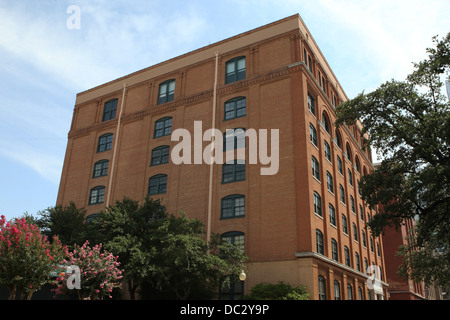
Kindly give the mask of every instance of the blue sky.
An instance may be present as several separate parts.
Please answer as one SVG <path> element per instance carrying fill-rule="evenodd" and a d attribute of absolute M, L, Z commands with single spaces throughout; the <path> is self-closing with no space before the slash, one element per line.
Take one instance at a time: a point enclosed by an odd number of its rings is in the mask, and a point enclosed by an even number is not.
<path fill-rule="evenodd" d="M 130 1 L 108 0 L 76 1 L 54 0 L 0 0 L 0 213 L 9 219 L 20 216 L 25 212 L 33 214 L 55 205 L 75 99 L 77 93 L 190 51 L 297 13 L 301 15 L 350 99 L 362 91 L 369 92 L 385 81 L 392 79 L 402 80 L 412 69 L 412 62 L 425 58 L 425 48 L 432 46 L 431 38 L 435 35 L 443 36 L 450 31 L 450 1 L 446 0 L 369 0 L 289 0 L 281 1 L 259 0 L 223 0 L 219 1 L 193 0 L 184 1 L 134 0 Z M 67 10 L 71 4 L 80 7 L 80 29 L 68 29 L 66 23 L 71 14 Z"/>

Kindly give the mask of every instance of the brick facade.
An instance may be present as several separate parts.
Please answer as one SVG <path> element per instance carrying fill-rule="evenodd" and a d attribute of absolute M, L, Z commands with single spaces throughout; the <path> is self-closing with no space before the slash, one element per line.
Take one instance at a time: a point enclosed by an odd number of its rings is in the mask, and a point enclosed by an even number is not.
<path fill-rule="evenodd" d="M 210 233 L 243 235 L 245 252 L 250 259 L 245 286 L 246 292 L 256 283 L 285 281 L 297 285 L 307 285 L 313 299 L 335 299 L 335 282 L 340 287 L 340 299 L 349 299 L 347 287 L 351 287 L 353 299 L 368 298 L 366 264 L 379 266 L 384 274 L 384 261 L 381 238 L 370 239 L 370 231 L 365 229 L 368 217 L 376 212 L 366 207 L 359 195 L 357 184 L 363 174 L 373 169 L 370 150 L 361 150 L 360 125 L 339 128 L 340 147 L 336 137 L 334 107 L 348 98 L 298 14 L 194 51 L 78 94 L 75 105 L 57 203 L 64 204 L 73 201 L 92 215 L 125 196 L 141 201 L 148 195 L 150 178 L 166 176 L 166 190 L 154 196 L 162 198 L 170 213 L 186 212 L 189 217 L 201 219 Z M 171 130 L 186 129 L 194 136 L 194 121 L 201 121 L 203 130 L 216 128 L 223 132 L 234 128 L 279 130 L 279 169 L 276 175 L 261 175 L 260 169 L 268 165 L 248 164 L 249 152 L 246 147 L 245 180 L 223 183 L 223 166 L 219 164 L 175 164 L 170 160 L 165 164 L 151 165 L 156 147 L 168 146 L 172 150 L 180 142 L 171 140 L 171 134 L 155 137 L 161 119 L 171 119 Z M 235 195 L 245 196 L 244 214 L 231 218 L 222 218 L 223 199 Z M 245 57 L 245 77 L 226 84 L 227 63 L 238 57 Z M 228 118 L 226 105 L 237 98 L 245 99 L 245 114 Z M 162 97 L 170 101 L 158 103 L 161 84 L 175 81 L 175 91 Z M 103 121 L 106 103 L 112 100 L 117 104 L 116 114 L 109 120 Z M 94 166 L 107 159 L 106 175 L 95 177 Z M 314 191 L 321 196 L 322 215 L 316 214 L 314 208 Z M 320 170 L 318 179 L 313 176 L 312 156 L 318 160 Z M 323 235 L 323 252 L 317 253 L 317 229 Z M 317 146 L 312 143 L 310 137 L 310 123 L 317 132 Z M 327 171 L 333 178 L 333 193 L 327 189 Z M 319 294 L 319 275 L 325 280 L 326 291 Z M 314 99 L 315 115 L 308 106 L 308 94 Z M 329 204 L 335 208 L 335 221 L 330 221 Z M 340 201 L 339 185 L 344 189 L 345 204 Z M 329 144 L 330 160 L 325 157 L 325 141 Z M 336 242 L 336 256 L 333 260 L 332 239 Z M 337 156 L 342 160 L 342 174 L 338 168 Z M 108 150 L 97 152 L 100 143 Z M 211 143 L 204 140 L 202 150 Z M 328 133 L 323 118 L 328 118 Z M 362 239 L 363 230 L 366 234 L 365 246 Z M 347 221 L 347 228 L 343 226 L 343 215 Z M 350 252 L 347 266 L 345 252 Z M 91 192 L 97 187 L 103 187 L 96 193 Z M 354 200 L 354 213 L 352 209 L 351 196 Z M 113 134 L 108 141 L 105 134 Z M 353 186 L 348 180 L 352 174 Z M 360 260 L 358 269 L 356 253 Z M 357 234 L 355 241 L 353 225 Z"/>

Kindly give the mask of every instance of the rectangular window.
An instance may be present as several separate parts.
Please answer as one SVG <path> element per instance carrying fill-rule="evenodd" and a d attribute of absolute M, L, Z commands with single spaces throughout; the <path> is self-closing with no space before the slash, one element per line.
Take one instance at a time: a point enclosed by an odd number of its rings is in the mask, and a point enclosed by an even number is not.
<path fill-rule="evenodd" d="M 232 83 L 233 82 L 242 80 L 246 78 L 246 58 L 244 57 L 239 57 L 231 60 L 226 63 L 226 81 L 225 79 L 226 84 Z"/>
<path fill-rule="evenodd" d="M 164 82 L 159 85 L 158 105 L 159 104 L 160 104 L 168 102 L 174 100 L 175 86 L 175 80 L 172 79 Z"/>
<path fill-rule="evenodd" d="M 110 100 L 105 103 L 104 108 L 103 114 L 102 121 L 107 121 L 115 118 L 116 116 L 117 107 L 118 103 L 118 99 L 112 99 L 114 100 Z"/>
<path fill-rule="evenodd" d="M 222 183 L 232 182 L 237 181 L 241 181 L 245 180 L 245 162 L 244 164 L 242 160 L 235 160 L 234 162 L 228 163 L 223 165 L 222 172 Z"/>
<path fill-rule="evenodd" d="M 315 106 L 315 101 L 313 97 L 308 92 L 308 108 L 310 111 L 314 116 L 316 115 Z"/>

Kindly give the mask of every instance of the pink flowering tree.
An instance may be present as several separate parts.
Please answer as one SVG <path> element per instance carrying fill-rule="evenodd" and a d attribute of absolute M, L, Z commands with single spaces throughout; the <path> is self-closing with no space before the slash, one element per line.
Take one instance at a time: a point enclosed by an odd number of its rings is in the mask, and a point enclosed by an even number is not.
<path fill-rule="evenodd" d="M 41 235 L 39 228 L 26 222 L 26 220 L 17 218 L 7 222 L 4 216 L 0 216 L 0 286 L 5 287 L 9 290 L 9 299 L 15 299 L 16 293 L 20 293 L 20 299 L 31 299 L 34 292 L 38 290 L 44 285 L 52 282 L 51 274 L 65 258 L 67 250 L 56 237 L 50 242 L 46 236 Z"/>
<path fill-rule="evenodd" d="M 80 300 L 94 300 L 106 298 L 112 298 L 111 294 L 114 288 L 121 288 L 122 270 L 118 269 L 120 264 L 117 260 L 119 258 L 111 253 L 102 250 L 102 243 L 91 248 L 87 240 L 82 246 L 75 245 L 75 249 L 69 253 L 67 261 L 65 263 L 66 266 L 75 266 L 80 271 L 79 288 L 74 287 L 70 288 L 68 284 L 74 284 L 76 274 L 63 273 L 57 278 L 55 291 L 56 295 L 61 294 L 71 294 L 71 290 L 75 290 Z"/>

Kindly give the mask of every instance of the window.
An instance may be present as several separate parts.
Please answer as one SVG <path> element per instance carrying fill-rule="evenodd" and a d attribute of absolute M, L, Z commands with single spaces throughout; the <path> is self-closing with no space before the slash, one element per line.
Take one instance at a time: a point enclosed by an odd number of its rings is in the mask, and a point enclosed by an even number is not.
<path fill-rule="evenodd" d="M 317 229 L 316 230 L 316 247 L 317 253 L 324 255 L 324 250 L 323 235 L 321 231 Z"/>
<path fill-rule="evenodd" d="M 317 141 L 317 132 L 313 124 L 310 123 L 310 139 L 312 143 L 316 146 L 318 146 Z"/>
<path fill-rule="evenodd" d="M 347 284 L 347 292 L 348 300 L 353 300 L 353 289 L 351 285 L 349 284 Z"/>
<path fill-rule="evenodd" d="M 344 251 L 345 265 L 349 267 L 350 267 L 350 255 L 349 248 L 346 246 L 344 246 Z"/>
<path fill-rule="evenodd" d="M 360 173 L 360 165 L 359 160 L 356 156 L 355 159 L 355 167 L 358 173 Z"/>
<path fill-rule="evenodd" d="M 309 92 L 308 95 L 308 108 L 310 111 L 314 116 L 316 115 L 315 106 L 315 101 L 311 94 Z"/>
<path fill-rule="evenodd" d="M 221 204 L 221 217 L 222 219 L 231 218 L 241 217 L 245 216 L 245 196 L 243 195 L 232 195 L 222 199 Z"/>
<path fill-rule="evenodd" d="M 100 160 L 94 164 L 93 178 L 101 177 L 103 176 L 107 176 L 108 171 L 109 161 L 107 160 Z"/>
<path fill-rule="evenodd" d="M 352 224 L 353 229 L 354 239 L 356 241 L 358 241 L 358 235 L 357 228 L 355 223 Z"/>
<path fill-rule="evenodd" d="M 86 224 L 90 223 L 94 221 L 99 218 L 100 214 L 91 214 L 87 216 L 85 220 Z"/>
<path fill-rule="evenodd" d="M 349 183 L 352 187 L 353 185 L 353 177 L 352 173 L 350 169 L 348 169 L 348 175 Z"/>
<path fill-rule="evenodd" d="M 161 164 L 165 164 L 169 162 L 170 147 L 168 146 L 161 146 L 152 150 L 151 161 L 151 166 L 159 165 Z"/>
<path fill-rule="evenodd" d="M 364 221 L 364 216 L 363 209 L 361 205 L 359 205 L 360 217 L 361 220 Z"/>
<path fill-rule="evenodd" d="M 118 99 L 114 99 L 107 101 L 104 106 L 102 121 L 107 121 L 115 118 L 116 116 L 117 107 L 118 103 Z"/>
<path fill-rule="evenodd" d="M 352 195 L 350 195 L 351 205 L 351 210 L 354 214 L 355 212 L 355 201 Z"/>
<path fill-rule="evenodd" d="M 362 230 L 362 242 L 364 247 L 368 246 L 366 244 L 366 235 L 364 230 Z"/>
<path fill-rule="evenodd" d="M 322 121 L 324 128 L 326 131 L 326 132 L 330 134 L 330 127 L 328 119 L 325 113 L 323 113 L 322 118 L 323 120 Z"/>
<path fill-rule="evenodd" d="M 336 131 L 336 143 L 339 148 L 342 149 L 342 141 L 341 136 L 339 132 L 340 131 Z"/>
<path fill-rule="evenodd" d="M 337 161 L 338 171 L 342 176 L 343 174 L 343 164 L 341 159 L 338 155 L 337 157 Z"/>
<path fill-rule="evenodd" d="M 320 195 L 315 191 L 314 192 L 314 212 L 318 215 L 322 217 L 322 204 Z"/>
<path fill-rule="evenodd" d="M 339 281 L 335 280 L 334 281 L 334 292 L 335 300 L 341 300 L 340 289 L 340 285 Z"/>
<path fill-rule="evenodd" d="M 239 57 L 231 60 L 226 63 L 226 79 L 225 83 L 228 84 L 237 81 L 242 80 L 246 78 L 246 58 L 244 57 Z"/>
<path fill-rule="evenodd" d="M 348 225 L 346 216 L 343 213 L 342 215 L 342 220 L 343 232 L 346 234 L 348 234 Z"/>
<path fill-rule="evenodd" d="M 246 98 L 244 97 L 239 97 L 230 100 L 225 103 L 224 112 L 224 119 L 227 120 L 242 117 L 246 115 Z"/>
<path fill-rule="evenodd" d="M 345 203 L 345 192 L 343 187 L 340 183 L 339 187 L 340 191 L 340 200 L 344 205 Z"/>
<path fill-rule="evenodd" d="M 340 261 L 338 259 L 338 248 L 337 241 L 334 239 L 331 240 L 332 255 L 332 259 L 336 261 Z"/>
<path fill-rule="evenodd" d="M 319 293 L 319 300 L 326 300 L 326 281 L 324 277 L 323 276 L 319 276 L 318 278 L 319 290 L 318 295 Z"/>
<path fill-rule="evenodd" d="M 160 174 L 162 175 L 157 175 L 150 178 L 149 181 L 148 191 L 148 195 L 153 195 L 166 193 L 167 183 L 167 175 Z"/>
<path fill-rule="evenodd" d="M 370 274 L 368 272 L 368 262 L 367 258 L 364 258 L 364 262 L 365 266 L 366 274 Z"/>
<path fill-rule="evenodd" d="M 331 204 L 329 204 L 329 209 L 330 223 L 331 225 L 336 226 L 336 220 L 335 209 L 333 205 Z"/>
<path fill-rule="evenodd" d="M 222 168 L 222 183 L 232 182 L 237 181 L 241 181 L 245 180 L 245 163 L 243 163 L 243 160 L 234 160 L 223 165 Z"/>
<path fill-rule="evenodd" d="M 372 254 L 374 252 L 373 239 L 372 237 L 369 238 L 370 242 L 370 247 Z"/>
<path fill-rule="evenodd" d="M 244 233 L 240 232 L 232 231 L 234 232 L 230 232 L 223 234 L 222 233 L 221 240 L 223 241 L 232 244 L 236 245 L 242 251 L 240 252 L 244 252 L 245 246 L 245 237 Z"/>
<path fill-rule="evenodd" d="M 357 270 L 357 271 L 361 271 L 360 260 L 359 255 L 356 251 L 355 253 L 355 259 Z"/>
<path fill-rule="evenodd" d="M 228 129 L 223 136 L 223 151 L 231 150 L 236 149 L 245 148 L 245 129 L 241 128 L 237 128 L 235 129 Z"/>
<path fill-rule="evenodd" d="M 347 142 L 346 147 L 346 156 L 349 161 L 352 162 L 352 156 L 350 147 Z"/>
<path fill-rule="evenodd" d="M 363 291 L 361 287 L 358 287 L 358 292 L 359 300 L 363 300 Z"/>
<path fill-rule="evenodd" d="M 313 155 L 312 157 L 312 173 L 314 177 L 320 181 L 320 171 L 319 164 L 317 160 Z"/>
<path fill-rule="evenodd" d="M 172 118 L 170 117 L 166 117 L 156 121 L 154 131 L 154 138 L 170 135 L 172 131 Z"/>
<path fill-rule="evenodd" d="M 378 242 L 376 243 L 377 249 L 377 254 L 380 258 L 381 256 L 381 251 L 379 243 Z"/>
<path fill-rule="evenodd" d="M 103 186 L 99 186 L 90 190 L 89 205 L 99 204 L 104 202 L 105 187 Z"/>
<path fill-rule="evenodd" d="M 160 84 L 159 87 L 158 104 L 162 104 L 174 100 L 175 86 L 175 80 L 171 79 Z"/>
<path fill-rule="evenodd" d="M 326 140 L 324 143 L 324 145 L 325 155 L 326 159 L 330 161 L 331 163 L 331 150 L 330 146 Z"/>
<path fill-rule="evenodd" d="M 98 145 L 97 148 L 97 152 L 101 152 L 109 150 L 111 150 L 112 146 L 113 138 L 113 134 L 103 134 L 99 139 Z"/>
<path fill-rule="evenodd" d="M 328 190 L 332 193 L 334 193 L 334 187 L 333 178 L 330 172 L 328 170 L 327 173 L 327 186 Z"/>

